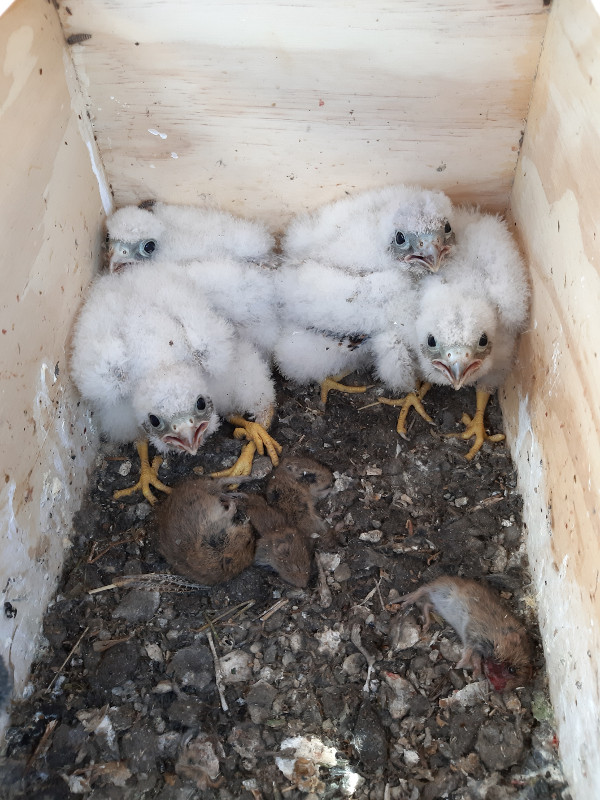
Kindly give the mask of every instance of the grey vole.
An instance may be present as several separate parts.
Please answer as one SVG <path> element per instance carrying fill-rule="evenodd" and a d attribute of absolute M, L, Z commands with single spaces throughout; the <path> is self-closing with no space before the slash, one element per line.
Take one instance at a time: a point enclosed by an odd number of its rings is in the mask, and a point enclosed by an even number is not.
<path fill-rule="evenodd" d="M 482 670 L 496 690 L 501 691 L 513 688 L 530 680 L 532 673 L 532 647 L 524 627 L 503 605 L 495 592 L 482 584 L 472 580 L 447 576 L 443 576 L 402 597 L 400 602 L 404 607 L 415 602 L 422 606 L 426 631 L 430 622 L 430 612 L 432 608 L 456 630 L 463 645 L 463 654 L 456 667 L 472 667 L 475 675 L 480 675 Z"/>

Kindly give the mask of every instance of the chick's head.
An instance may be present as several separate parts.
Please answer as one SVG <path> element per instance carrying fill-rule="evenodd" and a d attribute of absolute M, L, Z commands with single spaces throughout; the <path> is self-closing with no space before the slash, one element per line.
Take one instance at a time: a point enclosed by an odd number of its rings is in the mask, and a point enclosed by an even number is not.
<path fill-rule="evenodd" d="M 164 224 L 149 210 L 135 206 L 126 206 L 116 211 L 107 222 L 108 271 L 114 272 L 135 264 L 146 262 L 156 256 L 160 249 L 160 240 L 164 230 Z"/>
<path fill-rule="evenodd" d="M 389 249 L 396 259 L 417 272 L 437 272 L 454 245 L 455 238 L 450 219 L 452 215 L 452 206 L 448 197 L 442 193 L 413 187 L 394 216 L 394 230 Z"/>
<path fill-rule="evenodd" d="M 494 342 L 497 331 L 497 317 L 494 307 L 482 298 L 467 295 L 460 291 L 441 286 L 440 291 L 430 292 L 417 323 L 417 342 L 421 363 L 425 365 L 424 378 L 438 384 L 448 384 L 457 390 L 477 382 L 493 368 Z"/>
<path fill-rule="evenodd" d="M 179 364 L 169 369 L 154 371 L 138 384 L 133 398 L 133 402 L 139 424 L 159 452 L 174 450 L 195 455 L 205 439 L 218 427 L 219 419 L 205 382 L 195 369 L 187 365 Z"/>

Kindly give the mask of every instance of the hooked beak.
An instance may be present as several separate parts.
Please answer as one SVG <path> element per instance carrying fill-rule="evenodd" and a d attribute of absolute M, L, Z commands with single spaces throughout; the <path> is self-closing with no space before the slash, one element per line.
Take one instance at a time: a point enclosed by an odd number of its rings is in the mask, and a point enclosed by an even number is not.
<path fill-rule="evenodd" d="M 430 241 L 428 242 L 423 242 L 421 247 L 419 253 L 409 255 L 406 260 L 410 262 L 417 262 L 423 265 L 432 273 L 437 273 L 442 264 L 444 258 L 451 249 L 449 245 L 443 244 L 438 241 Z"/>
<path fill-rule="evenodd" d="M 432 361 L 432 365 L 444 374 L 456 390 L 461 389 L 466 380 L 475 374 L 479 369 L 482 363 L 482 359 L 471 357 L 471 349 L 462 347 L 447 348 L 445 358 Z"/>
<path fill-rule="evenodd" d="M 209 422 L 205 420 L 198 424 L 191 420 L 177 424 L 173 424 L 172 429 L 177 433 L 165 435 L 162 440 L 165 444 L 176 449 L 184 451 L 195 456 L 202 443 L 203 438 Z"/>
<path fill-rule="evenodd" d="M 124 267 L 134 264 L 134 259 L 131 254 L 130 248 L 124 242 L 115 242 L 109 246 L 108 253 L 108 268 L 110 273 L 118 272 Z"/>

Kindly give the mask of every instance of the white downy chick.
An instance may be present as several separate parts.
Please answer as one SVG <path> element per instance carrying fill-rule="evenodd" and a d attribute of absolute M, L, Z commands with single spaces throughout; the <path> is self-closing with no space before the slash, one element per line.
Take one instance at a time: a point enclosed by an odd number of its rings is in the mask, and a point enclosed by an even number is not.
<path fill-rule="evenodd" d="M 108 258 L 108 267 L 111 272 L 148 261 L 182 263 L 198 260 L 228 257 L 246 261 L 261 262 L 268 257 L 274 243 L 273 237 L 266 226 L 262 223 L 242 218 L 209 205 L 187 206 L 149 201 L 139 206 L 125 206 L 113 213 L 107 220 Z"/>
<path fill-rule="evenodd" d="M 441 275 L 429 277 L 422 282 L 419 306 L 414 329 L 413 347 L 418 359 L 421 379 L 431 383 L 453 386 L 456 390 L 471 385 L 475 386 L 477 394 L 477 409 L 473 419 L 463 414 L 466 430 L 460 435 L 466 439 L 476 437 L 467 459 L 473 458 L 485 440 L 500 441 L 503 435 L 487 436 L 482 419 L 489 397 L 504 381 L 514 362 L 518 337 L 524 330 L 528 320 L 529 288 L 525 265 L 505 223 L 500 218 L 474 211 L 469 211 L 470 223 L 461 231 L 461 240 Z"/>
<path fill-rule="evenodd" d="M 278 270 L 277 281 L 281 320 L 281 331 L 274 349 L 274 360 L 282 374 L 299 383 L 319 382 L 323 384 L 322 397 L 324 401 L 329 387 L 344 390 L 342 385 L 328 380 L 328 376 L 344 376 L 355 370 L 372 366 L 374 362 L 373 353 L 383 347 L 391 329 L 398 338 L 403 327 L 401 319 L 397 326 L 398 306 L 406 306 L 414 293 L 410 277 L 405 273 L 394 270 L 384 270 L 362 275 L 353 274 L 326 264 L 310 259 L 299 265 L 285 264 Z"/>
<path fill-rule="evenodd" d="M 416 187 L 399 185 L 370 191 L 329 204 L 311 213 L 301 215 L 292 221 L 283 240 L 284 263 L 278 271 L 277 287 L 282 329 L 274 351 L 274 360 L 283 375 L 302 383 L 317 381 L 322 383 L 321 397 L 325 401 L 329 388 L 346 389 L 337 380 L 357 369 L 374 365 L 376 373 L 390 389 L 414 388 L 412 357 L 404 343 L 406 322 L 412 319 L 414 284 L 424 275 L 438 270 L 451 250 L 454 240 L 450 219 L 453 214 L 452 204 L 445 194 Z M 354 392 L 365 387 L 352 387 Z"/>
<path fill-rule="evenodd" d="M 114 441 L 125 442 L 147 436 L 159 452 L 174 450 L 195 454 L 205 439 L 219 426 L 219 416 L 251 414 L 259 424 L 268 424 L 274 397 L 274 389 L 267 364 L 251 344 L 237 336 L 233 327 L 208 305 L 187 266 L 146 264 L 134 270 L 102 276 L 95 281 L 76 322 L 72 344 L 71 373 L 83 397 L 90 402 L 104 433 Z"/>
<path fill-rule="evenodd" d="M 396 185 L 368 191 L 333 202 L 314 211 L 296 217 L 290 224 L 283 240 L 283 251 L 285 256 L 296 261 L 311 258 L 347 271 L 363 273 L 394 268 L 408 269 L 416 275 L 437 272 L 450 252 L 454 242 L 453 225 L 453 208 L 450 200 L 444 193 L 407 185 Z"/>
<path fill-rule="evenodd" d="M 119 209 L 107 221 L 109 244 L 109 271 L 114 272 L 145 263 L 196 265 L 194 269 L 203 294 L 215 311 L 234 325 L 240 337 L 254 343 L 265 355 L 270 354 L 278 337 L 278 320 L 274 295 L 273 271 L 268 262 L 274 239 L 264 224 L 244 219 L 208 206 L 181 206 L 156 202 L 143 207 L 129 206 Z"/>

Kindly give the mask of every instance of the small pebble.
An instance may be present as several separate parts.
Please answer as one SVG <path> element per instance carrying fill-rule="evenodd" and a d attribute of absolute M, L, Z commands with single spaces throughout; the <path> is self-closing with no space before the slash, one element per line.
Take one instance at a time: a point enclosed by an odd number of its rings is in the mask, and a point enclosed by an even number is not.
<path fill-rule="evenodd" d="M 364 532 L 359 535 L 359 539 L 371 543 L 377 543 L 382 540 L 383 533 L 381 530 L 373 529 L 372 530 Z"/>
<path fill-rule="evenodd" d="M 122 618 L 131 623 L 141 622 L 151 620 L 158 609 L 160 604 L 160 593 L 157 591 L 150 591 L 134 589 L 128 592 L 113 612 L 113 617 L 118 618 Z"/>
<path fill-rule="evenodd" d="M 351 578 L 352 574 L 350 568 L 347 563 L 342 563 L 335 569 L 333 574 L 336 581 L 341 582 L 347 581 Z"/>

